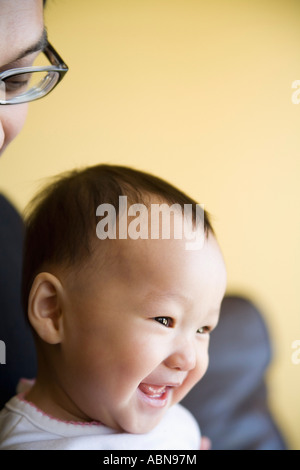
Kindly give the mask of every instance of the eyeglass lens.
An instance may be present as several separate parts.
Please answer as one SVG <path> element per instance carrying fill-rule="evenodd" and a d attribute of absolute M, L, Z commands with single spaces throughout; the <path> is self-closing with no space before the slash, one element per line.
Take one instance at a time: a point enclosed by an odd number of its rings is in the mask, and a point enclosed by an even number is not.
<path fill-rule="evenodd" d="M 0 99 L 7 101 L 16 100 L 21 102 L 26 96 L 26 100 L 34 99 L 45 94 L 53 88 L 59 78 L 59 74 L 56 72 L 40 71 L 42 72 L 24 73 L 10 76 L 0 82 Z"/>
<path fill-rule="evenodd" d="M 47 94 L 56 84 L 60 77 L 58 72 L 53 71 L 36 71 L 28 73 L 13 74 L 13 70 L 12 68 L 10 76 L 0 80 L 0 100 L 9 103 L 16 104 L 28 101 L 34 100 Z M 51 66 L 48 59 L 42 51 L 37 56 L 32 64 L 26 64 L 27 66 L 40 67 L 47 67 Z"/>

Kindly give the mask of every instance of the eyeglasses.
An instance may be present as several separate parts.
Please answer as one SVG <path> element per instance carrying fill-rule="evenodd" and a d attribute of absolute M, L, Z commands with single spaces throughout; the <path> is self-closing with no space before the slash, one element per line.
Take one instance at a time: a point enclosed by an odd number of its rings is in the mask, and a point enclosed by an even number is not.
<path fill-rule="evenodd" d="M 9 105 L 25 103 L 39 99 L 51 92 L 62 79 L 68 70 L 67 66 L 52 46 L 48 42 L 46 48 L 42 51 L 52 65 L 44 66 L 35 66 L 11 69 L 0 73 L 0 105 Z"/>

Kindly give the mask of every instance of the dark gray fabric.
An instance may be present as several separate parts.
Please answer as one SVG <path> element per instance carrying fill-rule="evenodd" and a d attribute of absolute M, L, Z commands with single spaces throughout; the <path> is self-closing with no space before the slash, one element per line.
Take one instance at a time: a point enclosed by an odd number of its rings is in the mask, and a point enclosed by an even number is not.
<path fill-rule="evenodd" d="M 280 450 L 285 449 L 285 443 L 271 415 L 267 400 L 267 391 L 264 380 L 265 373 L 272 356 L 271 348 L 266 326 L 259 311 L 249 300 L 236 296 L 228 296 L 223 300 L 219 325 L 211 335 L 210 350 L 210 363 L 207 373 L 182 402 L 194 415 L 198 421 L 203 435 L 209 437 L 212 441 L 212 448 L 217 450 Z"/>
<path fill-rule="evenodd" d="M 192 411 L 198 420 L 203 434 L 211 438 L 214 449 L 284 449 L 284 443 L 268 410 L 264 380 L 264 374 L 271 357 L 270 345 L 265 325 L 260 314 L 248 300 L 232 296 L 224 299 L 219 325 L 212 335 L 210 349 L 210 366 L 206 375 L 184 400 L 183 404 Z M 36 356 L 31 332 L 25 321 L 20 302 L 21 267 L 23 227 L 21 218 L 14 208 L 4 197 L 0 195 L 0 339 L 6 343 L 7 364 L 0 366 L 0 410 L 10 397 L 14 395 L 18 381 L 21 377 L 34 378 L 36 373 Z"/>
<path fill-rule="evenodd" d="M 25 321 L 21 306 L 20 296 L 23 228 L 23 224 L 19 214 L 3 195 L 0 195 L 0 340 L 4 341 L 6 349 L 6 364 L 0 364 L 0 409 L 11 396 L 15 394 L 16 386 L 20 377 L 34 377 L 36 369 L 36 358 L 31 331 Z"/>

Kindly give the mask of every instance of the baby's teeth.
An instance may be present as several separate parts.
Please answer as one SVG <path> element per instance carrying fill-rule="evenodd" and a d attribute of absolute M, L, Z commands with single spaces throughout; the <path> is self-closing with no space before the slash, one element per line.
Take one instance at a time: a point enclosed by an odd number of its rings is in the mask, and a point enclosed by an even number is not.
<path fill-rule="evenodd" d="M 139 388 L 140 388 L 143 393 L 154 398 L 160 397 L 165 391 L 166 387 L 164 386 L 160 386 L 150 385 L 142 383 Z"/>

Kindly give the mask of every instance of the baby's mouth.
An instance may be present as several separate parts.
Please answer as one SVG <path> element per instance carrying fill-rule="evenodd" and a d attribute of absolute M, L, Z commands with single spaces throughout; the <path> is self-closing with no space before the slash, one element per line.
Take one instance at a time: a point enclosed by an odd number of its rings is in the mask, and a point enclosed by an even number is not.
<path fill-rule="evenodd" d="M 166 390 L 167 387 L 165 386 L 152 385 L 144 383 L 142 383 L 139 385 L 139 389 L 146 395 L 151 398 L 160 398 L 165 394 Z"/>
<path fill-rule="evenodd" d="M 140 397 L 146 404 L 156 408 L 162 408 L 167 404 L 169 396 L 170 387 L 165 385 L 156 385 L 144 383 L 140 383 L 138 387 L 139 395 Z"/>

